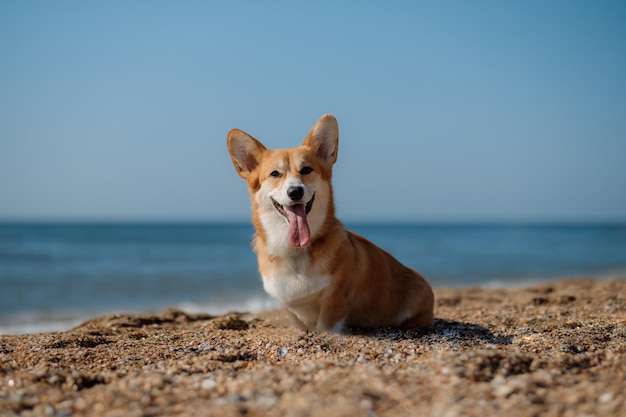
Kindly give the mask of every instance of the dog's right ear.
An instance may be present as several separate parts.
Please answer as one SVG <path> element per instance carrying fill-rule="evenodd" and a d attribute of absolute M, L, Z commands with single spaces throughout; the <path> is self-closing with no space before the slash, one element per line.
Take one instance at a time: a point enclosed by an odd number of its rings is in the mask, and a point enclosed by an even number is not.
<path fill-rule="evenodd" d="M 238 129 L 233 129 L 228 133 L 227 144 L 232 161 L 239 176 L 246 179 L 249 175 L 259 164 L 262 154 L 266 149 L 263 144 L 246 133 Z"/>

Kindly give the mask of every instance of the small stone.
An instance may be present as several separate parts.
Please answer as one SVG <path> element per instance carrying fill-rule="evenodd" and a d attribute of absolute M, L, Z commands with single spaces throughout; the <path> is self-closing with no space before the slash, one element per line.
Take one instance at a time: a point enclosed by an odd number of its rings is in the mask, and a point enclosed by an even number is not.
<path fill-rule="evenodd" d="M 238 394 L 233 394 L 230 396 L 230 400 L 233 402 L 241 402 L 245 401 L 245 399 L 242 395 Z"/>
<path fill-rule="evenodd" d="M 496 376 L 490 383 L 493 388 L 493 392 L 494 396 L 499 397 L 507 397 L 514 392 L 515 388 L 512 384 L 508 383 L 504 377 L 500 376 Z"/>
<path fill-rule="evenodd" d="M 55 375 L 54 375 L 47 378 L 47 382 L 52 385 L 59 385 L 61 382 L 59 377 Z"/>
<path fill-rule="evenodd" d="M 278 401 L 278 399 L 273 395 L 260 395 L 256 400 L 256 405 L 262 410 L 268 410 L 273 407 L 275 406 Z"/>
<path fill-rule="evenodd" d="M 495 387 L 493 392 L 496 397 L 507 397 L 511 394 L 512 394 L 515 388 L 512 386 L 508 384 L 503 384 L 505 385 L 500 385 L 496 387 Z"/>
<path fill-rule="evenodd" d="M 598 401 L 601 403 L 606 403 L 611 402 L 614 398 L 614 394 L 610 392 L 605 392 L 599 396 Z"/>
<path fill-rule="evenodd" d="M 373 404 L 374 405 L 372 400 L 368 398 L 364 398 L 366 399 L 362 399 L 359 404 L 360 408 L 364 409 L 365 410 L 370 410 L 373 408 Z"/>
<path fill-rule="evenodd" d="M 280 347 L 277 351 L 278 356 L 282 358 L 286 357 L 286 356 L 288 353 L 288 348 L 286 347 Z"/>
<path fill-rule="evenodd" d="M 201 388 L 207 390 L 212 390 L 216 389 L 217 385 L 216 381 L 215 380 L 211 378 L 206 378 L 208 379 L 203 380 L 200 385 Z"/>

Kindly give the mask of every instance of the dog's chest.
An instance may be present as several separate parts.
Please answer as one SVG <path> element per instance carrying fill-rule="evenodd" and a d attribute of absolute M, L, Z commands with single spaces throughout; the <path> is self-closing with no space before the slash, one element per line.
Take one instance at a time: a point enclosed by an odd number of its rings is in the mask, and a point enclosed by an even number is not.
<path fill-rule="evenodd" d="M 325 288 L 330 284 L 330 277 L 326 276 L 310 276 L 295 274 L 297 275 L 275 276 L 271 277 L 267 276 L 263 276 L 264 289 L 267 293 L 288 305 L 302 301 L 316 294 Z"/>

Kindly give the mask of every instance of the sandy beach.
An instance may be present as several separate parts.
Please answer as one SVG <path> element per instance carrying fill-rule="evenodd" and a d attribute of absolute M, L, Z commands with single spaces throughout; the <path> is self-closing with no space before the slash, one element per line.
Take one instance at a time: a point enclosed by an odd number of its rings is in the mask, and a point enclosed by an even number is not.
<path fill-rule="evenodd" d="M 92 319 L 67 332 L 0 337 L 0 414 L 30 416 L 329 416 L 340 415 L 389 416 L 608 416 L 626 416 L 626 280 L 576 279 L 513 289 L 438 289 L 434 329 L 404 332 L 391 329 L 355 330 L 349 335 L 307 333 L 292 327 L 280 310 L 254 314 L 233 312 L 222 316 L 192 315 L 174 309 L 152 315 L 117 315 Z"/>

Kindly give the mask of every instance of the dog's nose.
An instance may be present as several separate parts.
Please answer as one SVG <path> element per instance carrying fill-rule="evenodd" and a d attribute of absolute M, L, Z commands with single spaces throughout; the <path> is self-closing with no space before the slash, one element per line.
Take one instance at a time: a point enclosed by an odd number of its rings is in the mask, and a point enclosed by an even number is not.
<path fill-rule="evenodd" d="M 304 191 L 303 187 L 299 186 L 293 186 L 288 188 L 287 193 L 288 197 L 293 201 L 297 201 L 301 199 L 304 195 Z"/>

